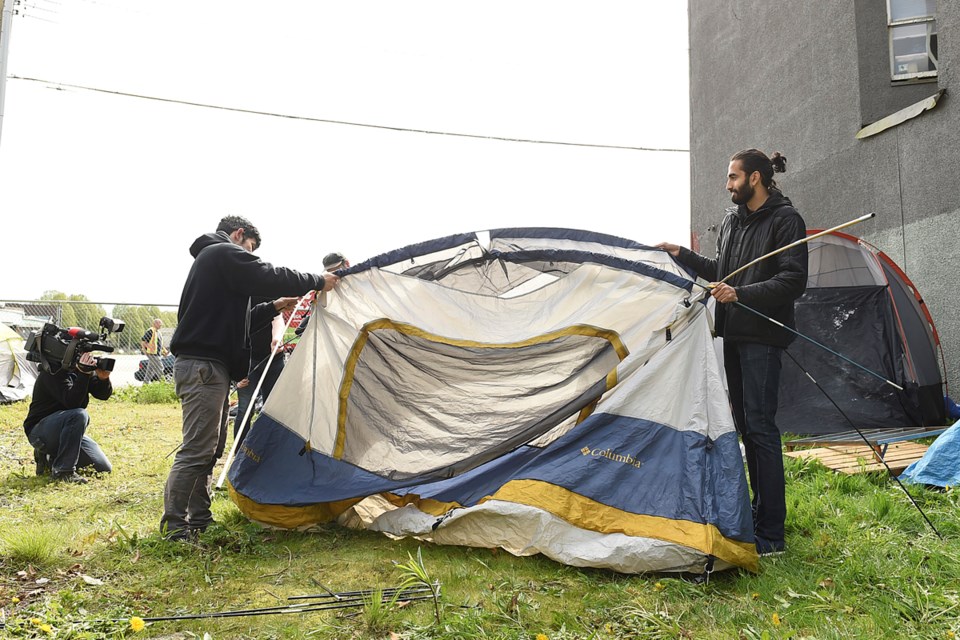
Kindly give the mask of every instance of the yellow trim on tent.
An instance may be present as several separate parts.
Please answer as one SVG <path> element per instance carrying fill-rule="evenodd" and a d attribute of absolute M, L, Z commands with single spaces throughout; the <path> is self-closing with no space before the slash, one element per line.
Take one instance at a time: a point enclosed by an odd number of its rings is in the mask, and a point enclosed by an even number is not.
<path fill-rule="evenodd" d="M 578 494 L 562 487 L 538 480 L 513 480 L 480 501 L 499 500 L 530 506 L 544 510 L 579 528 L 604 534 L 621 533 L 629 536 L 661 540 L 691 548 L 754 572 L 759 571 L 759 561 L 754 544 L 727 539 L 714 525 L 647 515 L 629 513 Z M 228 485 L 232 499 L 247 516 L 265 524 L 292 529 L 330 521 L 364 498 L 296 507 L 260 504 L 240 494 Z M 402 495 L 383 492 L 382 497 L 397 507 L 412 505 L 425 513 L 439 517 L 462 505 L 458 503 L 424 499 L 412 494 Z"/>
<path fill-rule="evenodd" d="M 621 533 L 631 536 L 657 539 L 689 547 L 754 572 L 759 570 L 759 562 L 754 544 L 726 539 L 714 525 L 647 515 L 632 514 L 572 492 L 562 487 L 538 480 L 513 480 L 502 487 L 493 495 L 480 501 L 502 500 L 535 507 L 545 510 L 580 528 L 601 533 Z"/>
<path fill-rule="evenodd" d="M 537 480 L 514 480 L 507 483 L 491 496 L 481 499 L 480 504 L 489 500 L 501 500 L 540 508 L 580 528 L 605 534 L 620 533 L 631 536 L 658 539 L 692 548 L 755 572 L 759 567 L 755 544 L 726 539 L 715 526 L 648 515 L 632 514 L 596 501 L 550 483 Z M 419 499 L 414 495 L 380 494 L 397 507 L 412 504 L 425 513 L 439 517 L 460 505 L 454 502 L 445 503 L 429 499 Z"/>
<path fill-rule="evenodd" d="M 232 500 L 245 515 L 254 520 L 267 525 L 288 529 L 297 529 L 331 521 L 354 505 L 360 502 L 364 498 L 358 498 L 336 502 L 320 503 L 302 506 L 292 506 L 261 504 L 239 493 L 228 482 L 227 486 Z"/>
<path fill-rule="evenodd" d="M 616 331 L 587 325 L 575 325 L 520 341 L 507 343 L 491 343 L 449 338 L 430 333 L 413 325 L 382 318 L 366 323 L 362 328 L 345 362 L 344 377 L 339 393 L 337 434 L 332 458 L 341 460 L 345 449 L 347 404 L 354 377 L 355 367 L 372 331 L 393 330 L 403 334 L 442 344 L 471 348 L 500 349 L 518 348 L 545 343 L 558 338 L 573 335 L 601 338 L 611 344 L 621 361 L 629 355 L 629 351 Z M 611 389 L 618 382 L 615 369 L 606 376 L 607 390 Z"/>
<path fill-rule="evenodd" d="M 443 502 L 426 498 L 420 498 L 414 494 L 410 494 L 400 495 L 392 493 L 382 493 L 381 496 L 395 506 L 399 508 L 412 504 L 421 511 L 431 515 L 439 517 L 454 509 L 463 507 L 458 502 Z"/>

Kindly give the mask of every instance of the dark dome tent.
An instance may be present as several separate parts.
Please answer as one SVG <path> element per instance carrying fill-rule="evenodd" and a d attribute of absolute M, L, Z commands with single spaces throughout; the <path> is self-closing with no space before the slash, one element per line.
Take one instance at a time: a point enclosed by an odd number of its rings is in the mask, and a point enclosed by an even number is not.
<path fill-rule="evenodd" d="M 806 292 L 796 303 L 796 330 L 905 388 L 902 392 L 805 340 L 795 339 L 783 361 L 777 420 L 781 432 L 799 434 L 826 434 L 851 430 L 851 426 L 789 356 L 810 373 L 860 430 L 944 425 L 945 368 L 938 335 L 929 312 L 915 286 L 893 260 L 877 248 L 854 236 L 835 232 L 809 242 L 809 274 Z M 808 236 L 820 232 L 811 229 Z"/>

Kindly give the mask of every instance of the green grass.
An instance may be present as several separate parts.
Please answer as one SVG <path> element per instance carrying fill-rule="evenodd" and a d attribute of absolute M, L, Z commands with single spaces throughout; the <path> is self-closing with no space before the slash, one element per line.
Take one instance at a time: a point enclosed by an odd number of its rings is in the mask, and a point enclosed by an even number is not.
<path fill-rule="evenodd" d="M 129 393 L 123 401 L 91 402 L 91 434 L 111 457 L 115 470 L 82 486 L 59 485 L 34 476 L 32 453 L 21 428 L 27 405 L 0 405 L 0 621 L 6 622 L 0 637 L 113 638 L 132 637 L 211 638 L 537 638 L 688 638 L 729 639 L 951 638 L 960 628 L 960 529 L 957 491 L 910 490 L 945 538 L 936 538 L 897 486 L 881 474 L 842 476 L 815 464 L 788 460 L 787 554 L 762 560 L 760 574 L 732 571 L 714 574 L 702 584 L 671 574 L 632 576 L 560 565 L 541 556 L 518 558 L 498 550 L 435 546 L 327 524 L 312 533 L 266 530 L 248 522 L 223 493 L 216 494 L 213 507 L 218 522 L 194 545 L 167 543 L 157 533 L 164 484 L 180 435 L 179 405 L 171 403 L 145 404 Z M 440 602 L 380 603 L 333 612 L 158 622 L 135 634 L 127 624 L 102 621 L 287 605 L 287 596 L 391 587 L 435 580 L 442 584 Z"/>

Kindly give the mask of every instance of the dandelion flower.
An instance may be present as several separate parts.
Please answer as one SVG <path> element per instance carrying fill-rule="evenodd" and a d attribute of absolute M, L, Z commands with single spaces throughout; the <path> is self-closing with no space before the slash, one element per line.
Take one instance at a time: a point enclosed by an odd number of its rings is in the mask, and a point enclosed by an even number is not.
<path fill-rule="evenodd" d="M 665 589 L 665 585 L 661 582 L 657 582 L 654 586 L 654 589 L 659 592 L 659 591 L 663 591 Z"/>
<path fill-rule="evenodd" d="M 14 596 L 11 600 L 13 604 L 16 604 L 20 602 L 20 600 L 18 597 Z"/>
<path fill-rule="evenodd" d="M 538 633 L 536 636 L 536 640 L 548 640 L 548 636 L 542 633 Z"/>
<path fill-rule="evenodd" d="M 143 630 L 145 626 L 143 619 L 139 617 L 130 617 L 130 627 L 134 632 L 138 632 Z"/>
<path fill-rule="evenodd" d="M 38 618 L 32 618 L 31 617 L 30 622 L 35 625 L 38 626 L 42 624 L 42 620 Z"/>
<path fill-rule="evenodd" d="M 780 626 L 781 622 L 780 615 L 779 617 L 778 613 L 773 613 L 772 616 L 772 622 L 774 626 Z"/>
<path fill-rule="evenodd" d="M 48 634 L 52 634 L 52 629 L 51 625 L 47 624 L 41 624 L 43 625 L 39 625 L 39 629 L 44 632 Z"/>
<path fill-rule="evenodd" d="M 754 601 L 755 600 L 759 599 L 760 595 L 761 594 L 757 592 L 753 592 L 751 595 L 751 597 Z"/>

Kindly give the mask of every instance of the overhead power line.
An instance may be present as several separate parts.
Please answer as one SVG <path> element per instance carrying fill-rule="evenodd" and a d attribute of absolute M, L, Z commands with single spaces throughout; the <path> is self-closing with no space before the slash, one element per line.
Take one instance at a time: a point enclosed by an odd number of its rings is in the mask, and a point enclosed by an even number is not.
<path fill-rule="evenodd" d="M 637 146 L 599 144 L 529 139 L 420 129 L 319 118 L 240 108 L 167 98 L 51 81 L 41 79 L 9 75 L 10 79 L 48 84 L 58 88 L 66 88 L 182 105 L 270 117 L 348 126 L 361 127 L 402 132 L 470 138 L 511 142 L 628 150 L 651 152 L 664 152 L 689 153 L 689 149 L 641 147 Z"/>

